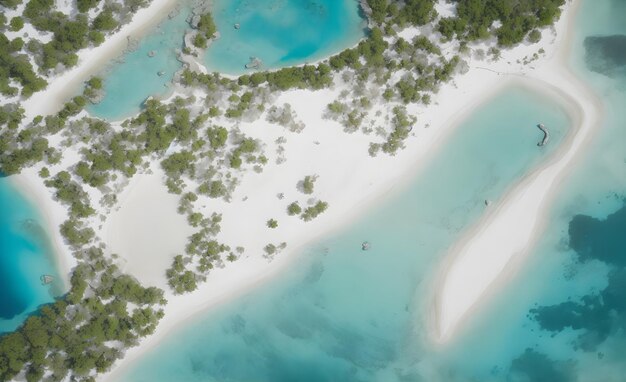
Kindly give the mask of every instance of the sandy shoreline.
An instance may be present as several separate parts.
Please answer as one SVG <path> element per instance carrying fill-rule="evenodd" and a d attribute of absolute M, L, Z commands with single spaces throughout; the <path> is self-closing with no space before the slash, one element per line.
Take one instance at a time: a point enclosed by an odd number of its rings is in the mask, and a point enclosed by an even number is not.
<path fill-rule="evenodd" d="M 541 229 L 545 226 L 551 200 L 555 198 L 559 183 L 572 167 L 576 157 L 592 139 L 594 130 L 601 125 L 602 111 L 601 103 L 590 89 L 571 73 L 567 63 L 573 30 L 573 21 L 580 2 L 576 1 L 568 10 L 564 22 L 566 30 L 559 54 L 546 67 L 525 78 L 525 84 L 540 92 L 553 94 L 551 98 L 559 100 L 566 108 L 574 127 L 557 152 L 538 168 L 514 185 L 486 216 L 470 229 L 459 242 L 454 244 L 443 264 L 435 287 L 434 340 L 441 343 L 448 341 L 462 324 L 464 319 L 492 294 L 497 292 L 518 270 L 540 235 Z"/>
<path fill-rule="evenodd" d="M 68 99 L 78 94 L 84 82 L 94 75 L 104 70 L 111 61 L 123 54 L 128 45 L 128 38 L 139 39 L 160 23 L 176 6 L 177 0 L 153 0 L 148 7 L 140 9 L 133 17 L 131 21 L 114 34 L 107 37 L 104 43 L 93 49 L 84 49 L 78 53 L 79 59 L 77 65 L 51 80 L 46 89 L 34 94 L 22 104 L 26 112 L 26 118 L 31 119 L 38 115 L 48 115 L 58 112 Z"/>

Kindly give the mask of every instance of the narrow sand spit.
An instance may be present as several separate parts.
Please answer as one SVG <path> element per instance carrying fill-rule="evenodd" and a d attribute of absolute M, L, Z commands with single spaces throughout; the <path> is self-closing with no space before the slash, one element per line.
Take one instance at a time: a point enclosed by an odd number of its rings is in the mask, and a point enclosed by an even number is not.
<path fill-rule="evenodd" d="M 465 317 L 512 275 L 535 243 L 545 222 L 548 210 L 563 177 L 575 162 L 576 157 L 592 138 L 595 130 L 601 126 L 602 105 L 593 92 L 571 73 L 566 63 L 572 30 L 573 19 L 578 3 L 574 6 L 568 9 L 565 19 L 567 26 L 559 54 L 550 62 L 523 78 L 515 78 L 524 84 L 561 102 L 566 108 L 572 124 L 572 130 L 560 149 L 552 157 L 510 189 L 485 217 L 467 232 L 464 238 L 452 247 L 435 290 L 436 330 L 435 336 L 438 341 L 445 342 L 451 338 Z"/>

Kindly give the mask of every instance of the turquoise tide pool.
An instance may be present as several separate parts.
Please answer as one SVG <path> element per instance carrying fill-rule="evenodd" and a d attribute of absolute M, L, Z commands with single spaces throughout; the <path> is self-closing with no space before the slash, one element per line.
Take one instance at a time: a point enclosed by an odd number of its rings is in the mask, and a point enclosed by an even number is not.
<path fill-rule="evenodd" d="M 0 333 L 12 331 L 20 325 L 41 304 L 52 302 L 55 296 L 59 295 L 64 288 L 63 281 L 59 278 L 53 251 L 46 232 L 42 225 L 42 221 L 36 210 L 30 205 L 10 183 L 7 179 L 0 178 Z M 48 285 L 42 285 L 40 278 L 44 274 L 53 276 L 56 280 Z"/>
<path fill-rule="evenodd" d="M 323 58 L 355 44 L 364 36 L 365 21 L 359 14 L 358 0 L 215 0 L 212 11 L 221 37 L 209 47 L 202 59 L 209 70 L 229 74 L 241 74 L 251 71 L 244 68 L 252 55 L 264 61 L 261 69 L 272 69 L 309 62 Z M 106 95 L 101 102 L 88 108 L 91 115 L 111 120 L 118 120 L 132 115 L 138 111 L 147 97 L 167 95 L 174 73 L 183 67 L 176 54 L 183 46 L 183 36 L 190 27 L 187 21 L 192 10 L 185 4 L 174 18 L 166 19 L 151 33 L 140 41 L 136 50 L 125 54 L 102 73 Z M 240 25 L 240 29 L 233 28 L 236 23 Z M 150 58 L 150 52 L 156 53 Z"/>
<path fill-rule="evenodd" d="M 167 381 L 175 378 L 190 381 L 415 381 L 419 359 L 428 345 L 422 311 L 430 304 L 431 273 L 438 264 L 437 260 L 461 234 L 461 230 L 479 218 L 485 211 L 485 199 L 497 199 L 512 184 L 554 151 L 567 132 L 568 119 L 559 106 L 524 89 L 508 88 L 476 111 L 453 133 L 440 151 L 433 156 L 408 188 L 386 201 L 347 230 L 317 244 L 304 253 L 288 271 L 259 290 L 203 316 L 173 334 L 156 349 L 141 359 L 125 377 L 125 381 Z M 535 126 L 539 119 L 551 127 L 556 139 L 548 146 L 540 149 L 536 144 L 542 135 Z M 364 253 L 359 244 L 367 239 L 373 247 Z"/>
<path fill-rule="evenodd" d="M 87 109 L 92 115 L 110 120 L 119 120 L 130 116 L 138 112 L 145 99 L 151 96 L 161 96 L 166 95 L 175 72 L 181 68 L 181 64 L 178 60 L 176 51 L 182 49 L 184 31 L 189 28 L 186 19 L 190 11 L 184 7 L 178 15 L 161 23 L 154 31 L 139 42 L 136 50 L 125 54 L 117 61 L 112 63 L 108 69 L 101 75 L 104 79 L 103 87 L 106 93 L 105 98 L 99 103 L 91 106 Z M 150 52 L 155 54 L 150 58 Z"/>
<path fill-rule="evenodd" d="M 212 13 L 221 36 L 207 51 L 205 60 L 209 69 L 223 73 L 239 75 L 249 71 L 244 68 L 250 61 L 250 57 L 257 57 L 263 61 L 262 69 L 271 69 L 318 60 L 356 44 L 364 35 L 365 21 L 359 14 L 358 0 L 217 0 Z"/>

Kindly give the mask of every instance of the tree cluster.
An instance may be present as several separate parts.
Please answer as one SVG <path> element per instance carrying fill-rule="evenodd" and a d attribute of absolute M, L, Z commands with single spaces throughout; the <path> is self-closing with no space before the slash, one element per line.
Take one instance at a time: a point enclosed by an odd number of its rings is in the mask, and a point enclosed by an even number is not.
<path fill-rule="evenodd" d="M 83 381 L 93 380 L 93 374 L 107 371 L 115 361 L 124 355 L 123 348 L 136 345 L 139 339 L 152 333 L 163 314 L 159 306 L 164 304 L 162 291 L 155 288 L 144 288 L 135 279 L 121 273 L 117 267 L 106 260 L 100 248 L 90 248 L 81 251 L 80 257 L 84 260 L 72 273 L 70 291 L 56 302 L 41 306 L 36 314 L 31 316 L 14 332 L 0 336 L 0 380 L 10 380 L 24 371 L 27 381 L 40 381 L 46 375 L 47 380 L 54 381 L 68 380 Z"/>
<path fill-rule="evenodd" d="M 207 39 L 211 39 L 217 30 L 214 21 L 210 12 L 208 12 L 200 16 L 199 22 L 197 26 L 197 30 Z"/>
<path fill-rule="evenodd" d="M 376 25 L 381 26 L 386 23 L 391 24 L 395 24 L 403 26 L 407 24 L 419 26 L 424 25 L 433 20 L 437 15 L 434 8 L 435 0 L 366 0 L 372 11 L 370 18 Z"/>
<path fill-rule="evenodd" d="M 473 40 L 489 38 L 494 32 L 501 46 L 510 46 L 520 43 L 533 30 L 551 25 L 560 15 L 561 11 L 560 7 L 564 5 L 565 0 L 525 0 L 513 2 L 494 0 L 457 0 L 456 5 L 457 17 L 440 19 L 438 30 L 448 39 L 456 37 L 462 40 Z M 497 21 L 501 24 L 492 32 L 494 26 Z"/>
<path fill-rule="evenodd" d="M 0 34 L 0 93 L 7 96 L 13 96 L 18 94 L 20 90 L 10 85 L 10 80 L 13 79 L 20 83 L 22 88 L 20 94 L 25 97 L 29 97 L 33 93 L 43 89 L 47 86 L 47 82 L 35 73 L 31 64 L 26 55 L 19 53 L 23 46 L 23 42 L 20 38 L 10 41 L 4 34 Z"/>
<path fill-rule="evenodd" d="M 24 125 L 20 127 L 24 111 L 18 106 L 14 104 L 8 104 L 0 107 L 0 174 L 6 175 L 10 175 L 19 173 L 23 167 L 45 160 L 51 162 L 57 155 L 57 151 L 50 147 L 46 135 L 46 128 L 37 124 Z"/>
<path fill-rule="evenodd" d="M 317 217 L 322 213 L 326 211 L 328 207 L 328 203 L 323 201 L 318 201 L 312 206 L 306 208 L 303 212 L 300 218 L 306 222 L 310 221 Z"/>
<path fill-rule="evenodd" d="M 259 72 L 249 75 L 244 75 L 238 78 L 238 83 L 243 86 L 258 86 L 266 82 L 272 89 L 281 90 L 286 90 L 296 88 L 321 89 L 327 87 L 332 83 L 331 68 L 323 62 L 316 66 L 312 65 L 306 65 L 298 67 L 289 67 L 269 72 Z"/>

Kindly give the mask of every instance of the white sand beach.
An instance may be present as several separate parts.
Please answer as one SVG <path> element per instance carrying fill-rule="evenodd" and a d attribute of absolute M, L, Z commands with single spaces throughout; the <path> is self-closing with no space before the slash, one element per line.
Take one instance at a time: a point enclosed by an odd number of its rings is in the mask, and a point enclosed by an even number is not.
<path fill-rule="evenodd" d="M 511 188 L 503 198 L 490 207 L 490 212 L 465 234 L 463 239 L 452 247 L 443 267 L 436 287 L 435 308 L 436 330 L 435 337 L 437 341 L 445 342 L 452 338 L 465 317 L 490 295 L 496 292 L 517 270 L 537 239 L 547 215 L 552 200 L 561 180 L 585 146 L 593 137 L 594 130 L 601 126 L 602 114 L 602 105 L 592 91 L 571 73 L 566 63 L 572 31 L 571 27 L 579 2 L 574 2 L 560 22 L 560 28 L 565 32 L 561 34 L 560 50 L 556 56 L 537 70 L 516 81 L 520 81 L 562 103 L 571 119 L 572 130 L 561 147 L 553 156 Z"/>
<path fill-rule="evenodd" d="M 152 174 L 143 174 L 137 175 L 131 186 L 126 188 L 120 198 L 124 200 L 123 205 L 108 217 L 106 238 L 109 249 L 112 253 L 124 254 L 120 264 L 122 271 L 135 275 L 143 285 L 167 288 L 165 281 L 165 271 L 171 264 L 173 256 L 162 255 L 169 254 L 183 253 L 188 236 L 194 232 L 187 224 L 185 216 L 177 213 L 178 196 L 168 193 L 162 179 L 163 174 L 160 170 Z M 137 257 L 133 254 L 144 254 Z"/>

